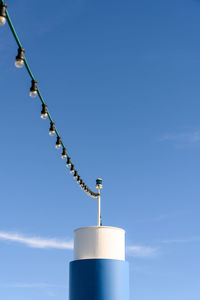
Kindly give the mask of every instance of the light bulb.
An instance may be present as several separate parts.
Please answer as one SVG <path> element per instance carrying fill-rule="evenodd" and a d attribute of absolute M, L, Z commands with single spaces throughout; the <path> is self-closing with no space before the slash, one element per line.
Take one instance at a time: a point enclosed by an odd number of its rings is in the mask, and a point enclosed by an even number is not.
<path fill-rule="evenodd" d="M 35 98 L 37 95 L 37 81 L 36 80 L 32 80 L 32 84 L 30 90 L 30 97 Z"/>
<path fill-rule="evenodd" d="M 6 17 L 0 16 L 0 26 L 4 26 L 6 23 Z"/>
<path fill-rule="evenodd" d="M 47 109 L 47 105 L 46 104 L 42 104 L 41 118 L 43 119 L 47 119 L 48 115 Z"/>
<path fill-rule="evenodd" d="M 20 59 L 16 60 L 15 61 L 15 66 L 18 68 L 22 68 L 24 65 L 24 60 Z"/>
<path fill-rule="evenodd" d="M 59 136 L 57 137 L 56 146 L 55 144 L 56 149 L 62 148 L 61 147 L 61 138 Z"/>
<path fill-rule="evenodd" d="M 1 1 L 0 6 L 0 26 L 1 26 L 5 25 L 6 21 L 6 12 L 7 4 L 3 4 Z"/>
<path fill-rule="evenodd" d="M 80 182 L 80 176 L 78 174 L 77 179 L 77 184 L 81 183 Z"/>
<path fill-rule="evenodd" d="M 31 98 L 36 98 L 37 96 L 37 91 L 30 91 L 30 94 L 29 94 Z"/>
<path fill-rule="evenodd" d="M 80 186 L 82 190 L 83 188 L 83 186 L 84 184 L 82 179 L 80 182 Z"/>
<path fill-rule="evenodd" d="M 32 80 L 32 84 L 30 90 L 30 97 L 35 98 L 37 95 L 37 81 L 36 80 Z"/>
<path fill-rule="evenodd" d="M 66 159 L 67 157 L 66 148 L 63 148 L 62 157 L 61 155 L 62 159 Z"/>
<path fill-rule="evenodd" d="M 50 126 L 49 133 L 50 136 L 54 136 L 55 134 L 55 123 L 51 122 Z"/>
<path fill-rule="evenodd" d="M 45 119 L 43 120 L 47 119 L 48 115 L 47 113 L 43 113 L 45 114 L 41 114 L 41 119 Z"/>
<path fill-rule="evenodd" d="M 73 175 L 74 179 L 77 179 L 78 175 L 78 172 L 76 170 L 74 173 L 74 177 Z"/>
<path fill-rule="evenodd" d="M 24 65 L 24 54 L 25 50 L 23 48 L 19 48 L 18 51 L 18 55 L 16 57 L 15 62 L 15 66 L 18 68 L 22 68 Z"/>
<path fill-rule="evenodd" d="M 71 164 L 70 173 L 74 173 L 75 169 L 74 171 L 74 166 L 75 165 Z"/>
<path fill-rule="evenodd" d="M 69 168 L 71 165 L 71 158 L 69 157 L 67 157 L 67 161 L 66 166 Z"/>

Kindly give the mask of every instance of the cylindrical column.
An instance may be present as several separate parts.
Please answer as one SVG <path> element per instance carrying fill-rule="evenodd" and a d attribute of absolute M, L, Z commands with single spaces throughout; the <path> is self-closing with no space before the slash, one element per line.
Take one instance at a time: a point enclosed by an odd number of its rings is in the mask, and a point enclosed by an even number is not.
<path fill-rule="evenodd" d="M 128 264 L 125 260 L 125 231 L 119 228 L 100 226 L 95 227 L 87 227 L 76 229 L 74 233 L 74 261 L 70 262 L 69 300 L 129 300 L 129 269 Z"/>

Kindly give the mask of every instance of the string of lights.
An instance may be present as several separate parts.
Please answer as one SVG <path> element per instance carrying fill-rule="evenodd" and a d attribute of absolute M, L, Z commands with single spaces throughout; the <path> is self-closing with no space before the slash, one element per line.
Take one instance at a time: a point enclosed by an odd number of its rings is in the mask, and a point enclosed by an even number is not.
<path fill-rule="evenodd" d="M 34 98 L 38 97 L 42 103 L 41 118 L 45 120 L 48 118 L 50 122 L 49 135 L 52 136 L 56 136 L 56 143 L 55 145 L 56 149 L 62 148 L 62 152 L 61 157 L 64 161 L 66 158 L 66 167 L 70 169 L 70 173 L 72 174 L 74 178 L 80 186 L 82 190 L 86 192 L 90 197 L 95 198 L 99 198 L 99 193 L 95 193 L 91 191 L 79 174 L 71 160 L 71 159 L 63 142 L 60 135 L 57 130 L 54 122 L 49 112 L 47 105 L 44 100 L 38 87 L 38 83 L 33 74 L 30 68 L 24 53 L 25 53 L 25 49 L 23 48 L 13 25 L 11 19 L 7 10 L 7 4 L 2 0 L 0 0 L 0 26 L 5 25 L 7 20 L 9 27 L 18 46 L 18 52 L 15 61 L 15 67 L 20 68 L 25 67 L 31 79 L 30 97 Z"/>

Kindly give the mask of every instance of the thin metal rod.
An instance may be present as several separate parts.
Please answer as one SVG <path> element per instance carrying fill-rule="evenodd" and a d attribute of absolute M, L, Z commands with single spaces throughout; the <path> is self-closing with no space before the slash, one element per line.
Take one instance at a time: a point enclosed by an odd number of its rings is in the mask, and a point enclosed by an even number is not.
<path fill-rule="evenodd" d="M 101 226 L 101 199 L 100 192 L 100 188 L 98 188 L 98 206 L 97 221 L 97 225 L 98 227 Z"/>

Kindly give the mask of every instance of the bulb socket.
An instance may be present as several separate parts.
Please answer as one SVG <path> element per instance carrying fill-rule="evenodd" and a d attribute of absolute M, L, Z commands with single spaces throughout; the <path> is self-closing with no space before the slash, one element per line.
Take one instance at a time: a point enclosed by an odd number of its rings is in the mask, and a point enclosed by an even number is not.
<path fill-rule="evenodd" d="M 5 2 L 4 5 L 1 1 L 0 6 L 0 17 L 2 17 L 6 18 L 6 13 L 7 5 Z"/>

